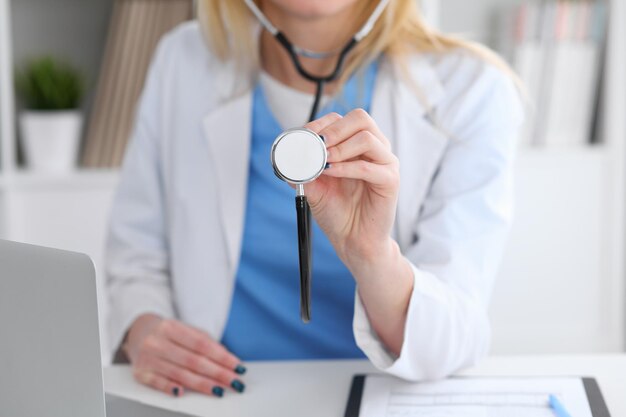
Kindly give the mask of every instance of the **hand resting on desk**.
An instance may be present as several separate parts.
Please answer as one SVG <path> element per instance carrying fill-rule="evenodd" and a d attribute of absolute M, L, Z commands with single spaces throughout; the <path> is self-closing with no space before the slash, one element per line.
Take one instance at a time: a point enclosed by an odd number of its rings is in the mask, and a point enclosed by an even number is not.
<path fill-rule="evenodd" d="M 233 391 L 243 392 L 244 385 L 238 378 L 246 371 L 238 358 L 231 353 L 221 344 L 212 339 L 208 334 L 176 320 L 165 319 L 153 314 L 144 314 L 137 318 L 130 327 L 122 348 L 131 362 L 135 379 L 139 382 L 174 396 L 182 395 L 184 389 L 189 389 L 210 395 L 221 397 L 224 392 L 224 387 L 231 387 Z"/>

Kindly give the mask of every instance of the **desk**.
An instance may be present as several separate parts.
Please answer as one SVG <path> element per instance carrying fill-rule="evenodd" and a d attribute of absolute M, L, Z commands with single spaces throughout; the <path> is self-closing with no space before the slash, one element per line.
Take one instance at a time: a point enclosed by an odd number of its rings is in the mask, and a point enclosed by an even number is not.
<path fill-rule="evenodd" d="M 248 371 L 245 376 L 246 390 L 244 394 L 229 392 L 221 399 L 203 396 L 199 394 L 187 393 L 181 398 L 173 398 L 134 383 L 129 366 L 115 366 L 104 369 L 105 392 L 156 406 L 197 416 L 244 417 L 280 417 L 284 416 L 313 417 L 339 417 L 343 416 L 353 373 L 376 372 L 370 363 L 365 361 L 316 361 L 312 362 L 254 362 L 246 363 Z M 575 375 L 595 377 L 598 381 L 613 417 L 626 416 L 626 355 L 595 355 L 591 356 L 548 356 L 490 357 L 474 368 L 464 371 L 459 375 L 486 376 L 515 375 L 542 376 L 548 375 L 567 376 Z"/>

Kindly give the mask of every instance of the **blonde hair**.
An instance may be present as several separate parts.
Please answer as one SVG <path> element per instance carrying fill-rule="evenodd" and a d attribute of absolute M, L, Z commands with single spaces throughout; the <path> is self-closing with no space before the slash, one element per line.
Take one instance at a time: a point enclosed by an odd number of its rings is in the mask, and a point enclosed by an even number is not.
<path fill-rule="evenodd" d="M 497 54 L 478 44 L 440 33 L 429 26 L 425 21 L 415 0 L 391 0 L 370 33 L 355 48 L 348 59 L 340 81 L 341 84 L 362 65 L 374 59 L 382 53 L 392 58 L 401 58 L 412 52 L 444 52 L 459 48 L 468 50 L 511 76 L 519 86 L 517 78 L 512 70 Z M 259 52 L 254 41 L 250 23 L 252 15 L 242 0 L 198 0 L 198 17 L 208 43 L 216 55 L 222 59 L 234 59 L 240 63 L 250 63 L 259 62 Z M 355 23 L 355 32 L 363 24 L 379 2 L 375 0 L 371 0 L 364 3 L 358 14 L 359 18 Z"/>

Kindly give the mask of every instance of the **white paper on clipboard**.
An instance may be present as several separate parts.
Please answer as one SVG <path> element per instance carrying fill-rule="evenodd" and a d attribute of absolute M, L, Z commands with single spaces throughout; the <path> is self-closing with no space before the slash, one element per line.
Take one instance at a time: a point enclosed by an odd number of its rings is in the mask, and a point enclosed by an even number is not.
<path fill-rule="evenodd" d="M 541 417 L 554 417 L 555 415 L 548 402 L 549 395 L 555 395 L 565 407 L 572 417 L 593 417 L 582 379 L 574 377 L 518 378 L 454 378 L 437 382 L 425 383 L 410 383 L 384 375 L 370 375 L 365 379 L 359 416 L 364 417 Z"/>

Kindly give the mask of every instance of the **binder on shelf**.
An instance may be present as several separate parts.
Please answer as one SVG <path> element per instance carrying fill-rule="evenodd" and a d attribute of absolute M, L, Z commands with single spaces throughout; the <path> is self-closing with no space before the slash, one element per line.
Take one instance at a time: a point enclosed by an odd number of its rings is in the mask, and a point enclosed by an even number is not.
<path fill-rule="evenodd" d="M 128 139 L 132 132 L 136 105 L 140 95 L 152 55 L 161 36 L 177 25 L 193 17 L 193 0 L 115 0 L 109 30 L 105 51 L 92 112 L 88 125 L 82 157 L 82 166 L 96 168 L 115 167 L 121 164 Z"/>
<path fill-rule="evenodd" d="M 601 0 L 562 1 L 549 0 L 542 2 L 527 2 L 514 9 L 512 20 L 509 11 L 502 17 L 506 21 L 514 21 L 515 25 L 509 28 L 507 36 L 513 39 L 508 55 L 526 87 L 533 106 L 533 111 L 523 133 L 522 143 L 535 146 L 580 146 L 590 143 L 593 135 L 594 118 L 597 112 L 597 97 L 599 92 L 607 19 L 606 4 Z"/>

